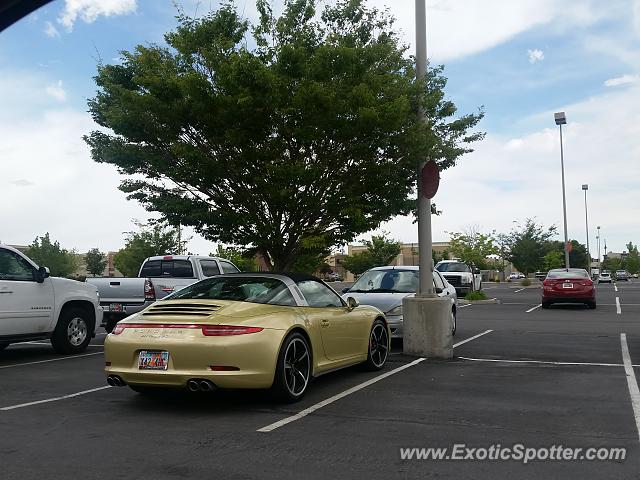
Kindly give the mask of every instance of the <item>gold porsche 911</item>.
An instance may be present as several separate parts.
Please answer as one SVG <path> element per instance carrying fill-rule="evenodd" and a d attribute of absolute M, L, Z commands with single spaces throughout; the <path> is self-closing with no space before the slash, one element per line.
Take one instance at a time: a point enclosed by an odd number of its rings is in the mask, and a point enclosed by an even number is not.
<path fill-rule="evenodd" d="M 388 357 L 390 333 L 384 315 L 375 307 L 361 306 L 352 298 L 344 300 L 332 289 L 315 277 L 301 274 L 255 274 L 241 273 L 222 275 L 206 279 L 185 288 L 118 323 L 105 342 L 105 355 L 107 382 L 115 387 L 129 385 L 134 391 L 145 392 L 158 387 L 186 388 L 191 391 L 211 391 L 217 388 L 271 388 L 284 401 L 296 401 L 304 395 L 311 377 L 339 368 L 361 363 L 374 370 L 383 368 Z"/>

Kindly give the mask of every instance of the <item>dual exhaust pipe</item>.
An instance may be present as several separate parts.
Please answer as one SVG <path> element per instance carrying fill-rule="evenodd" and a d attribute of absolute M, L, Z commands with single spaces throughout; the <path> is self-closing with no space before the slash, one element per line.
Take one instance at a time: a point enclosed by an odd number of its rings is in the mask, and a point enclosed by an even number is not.
<path fill-rule="evenodd" d="M 126 386 L 126 382 L 116 375 L 110 375 L 108 376 L 107 377 L 107 383 L 111 386 L 118 387 L 122 387 Z"/>
<path fill-rule="evenodd" d="M 210 392 L 215 390 L 216 388 L 215 384 L 209 380 L 201 379 L 190 379 L 187 383 L 187 389 L 191 392 L 196 392 L 200 391 L 205 392 Z"/>
<path fill-rule="evenodd" d="M 203 379 L 190 379 L 187 383 L 187 389 L 191 392 L 211 392 L 217 389 L 216 388 L 215 384 L 209 380 Z M 107 375 L 107 381 L 108 385 L 115 387 L 122 387 L 126 386 L 126 382 L 120 377 L 116 375 Z"/>

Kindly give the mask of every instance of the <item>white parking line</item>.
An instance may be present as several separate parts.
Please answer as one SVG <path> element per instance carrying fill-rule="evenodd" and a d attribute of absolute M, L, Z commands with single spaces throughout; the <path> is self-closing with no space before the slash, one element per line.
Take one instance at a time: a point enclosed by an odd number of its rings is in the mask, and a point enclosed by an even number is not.
<path fill-rule="evenodd" d="M 615 292 L 618 292 L 618 288 L 617 285 L 614 285 Z"/>
<path fill-rule="evenodd" d="M 259 432 L 267 433 L 300 419 L 318 410 L 323 407 L 343 398 L 388 377 L 420 363 L 427 359 L 423 357 L 415 360 L 407 364 L 403 365 L 383 374 L 377 376 L 367 381 L 339 393 L 305 409 L 294 415 L 268 425 L 257 430 Z M 491 329 L 457 343 L 453 345 L 453 348 L 475 339 L 491 332 Z"/>
<path fill-rule="evenodd" d="M 22 345 L 26 344 L 33 345 L 40 345 L 51 346 L 51 342 L 48 342 L 28 341 L 30 342 L 21 342 L 16 345 Z M 104 348 L 104 346 L 102 345 L 96 345 L 90 344 L 86 346 L 89 347 L 97 347 Z"/>
<path fill-rule="evenodd" d="M 522 291 L 526 289 L 527 288 L 522 288 L 520 289 L 515 291 L 514 293 L 517 293 Z"/>
<path fill-rule="evenodd" d="M 103 355 L 103 351 L 85 354 L 81 354 L 51 359 L 13 364 L 5 365 L 0 365 L 0 369 L 4 369 L 9 368 L 24 366 L 50 362 L 75 359 L 81 357 L 91 356 L 96 355 Z"/>
<path fill-rule="evenodd" d="M 616 312 L 617 314 L 621 314 L 621 307 L 619 297 L 616 297 Z"/>
<path fill-rule="evenodd" d="M 110 385 L 108 385 L 75 393 L 47 399 L 31 402 L 9 406 L 0 408 L 0 411 L 6 411 L 26 407 L 46 403 L 67 399 L 72 398 L 102 390 L 112 388 Z"/>
<path fill-rule="evenodd" d="M 529 313 L 541 307 L 542 305 L 543 304 L 538 304 L 538 305 L 532 308 L 531 308 L 524 313 Z"/>
<path fill-rule="evenodd" d="M 458 358 L 469 361 L 486 362 L 506 363 L 517 364 L 543 364 L 563 366 L 590 366 L 613 367 L 623 367 L 625 364 L 607 363 L 581 362 L 565 362 L 551 361 L 529 360 L 520 360 L 498 359 L 475 358 L 459 356 Z M 640 365 L 633 365 L 633 367 L 640 367 Z"/>
<path fill-rule="evenodd" d="M 463 304 L 465 305 L 460 305 L 458 306 L 459 310 L 461 308 L 465 308 L 473 305 L 471 304 Z"/>
<path fill-rule="evenodd" d="M 630 357 L 625 333 L 621 333 L 621 347 L 624 366 L 633 410 L 637 429 L 640 439 L 640 393 L 631 361 Z"/>

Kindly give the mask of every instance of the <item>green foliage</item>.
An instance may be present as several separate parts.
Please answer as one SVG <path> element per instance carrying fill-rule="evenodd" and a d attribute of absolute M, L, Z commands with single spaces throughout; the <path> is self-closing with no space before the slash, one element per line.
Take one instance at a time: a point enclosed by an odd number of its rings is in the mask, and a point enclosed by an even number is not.
<path fill-rule="evenodd" d="M 449 233 L 450 237 L 449 249 L 455 258 L 459 258 L 465 263 L 469 265 L 473 265 L 481 269 L 489 269 L 489 262 L 487 257 L 498 253 L 498 249 L 494 243 L 493 233 L 489 234 L 485 234 L 478 232 L 476 228 L 472 227 L 463 233 Z"/>
<path fill-rule="evenodd" d="M 469 301 L 485 300 L 488 298 L 487 297 L 484 291 L 473 291 L 471 292 L 470 292 L 465 295 L 465 299 Z"/>
<path fill-rule="evenodd" d="M 575 268 L 584 268 L 590 270 L 588 263 L 588 257 L 586 249 L 586 246 L 575 240 L 571 240 L 572 248 L 571 252 L 569 254 L 569 259 L 570 267 Z M 551 241 L 546 244 L 546 249 L 549 254 L 551 252 L 559 254 L 561 260 L 560 265 L 553 268 L 561 268 L 565 267 L 564 242 L 558 241 Z"/>
<path fill-rule="evenodd" d="M 360 275 L 367 270 L 374 267 L 388 265 L 401 251 L 401 243 L 387 238 L 386 233 L 379 236 L 372 236 L 372 240 L 363 242 L 367 248 L 365 251 L 350 256 L 343 259 L 342 264 L 345 269 L 356 275 Z"/>
<path fill-rule="evenodd" d="M 564 264 L 564 255 L 562 251 L 553 250 L 546 253 L 543 259 L 543 270 L 546 271 L 553 269 L 562 268 Z"/>
<path fill-rule="evenodd" d="M 67 277 L 75 272 L 78 263 L 74 251 L 70 251 L 62 248 L 58 241 L 51 241 L 48 231 L 44 236 L 35 238 L 34 242 L 30 246 L 25 254 L 34 261 L 39 266 L 43 266 L 48 267 L 52 276 Z"/>
<path fill-rule="evenodd" d="M 245 272 L 254 272 L 258 271 L 258 265 L 251 251 L 248 251 L 232 246 L 225 247 L 219 243 L 215 253 L 210 253 L 210 256 L 214 256 L 227 259 L 237 266 L 240 271 Z"/>
<path fill-rule="evenodd" d="M 531 281 L 530 279 L 526 278 L 525 278 L 520 281 L 521 285 L 527 287 L 525 286 L 530 286 L 532 282 Z"/>
<path fill-rule="evenodd" d="M 613 273 L 617 270 L 625 269 L 625 262 L 620 258 L 616 258 L 608 257 L 602 261 L 602 269 L 607 270 Z"/>
<path fill-rule="evenodd" d="M 275 16 L 268 1 L 257 0 L 259 17 L 254 25 L 241 18 L 234 3 L 223 3 L 217 10 L 196 19 L 179 16 L 177 28 L 165 36 L 168 46 L 140 45 L 122 53 L 122 64 L 99 64 L 95 79 L 99 90 L 88 106 L 93 118 L 102 128 L 85 136 L 95 162 L 112 164 L 126 177 L 119 188 L 150 210 L 159 212 L 172 223 L 191 226 L 208 240 L 247 247 L 261 254 L 276 270 L 309 269 L 329 247 L 346 243 L 391 218 L 414 210 L 418 163 L 427 157 L 437 161 L 442 170 L 451 167 L 484 134 L 472 132 L 484 114 L 458 115 L 455 105 L 445 97 L 446 80 L 441 67 L 431 68 L 426 78 L 416 79 L 414 61 L 403 45 L 388 12 L 368 7 L 363 0 L 327 1 L 319 18 L 316 13 L 317 0 L 286 0 L 283 13 Z M 323 238 L 321 250 L 311 251 L 304 247 L 306 239 Z M 418 114 L 421 106 L 430 122 L 422 122 Z"/>
<path fill-rule="evenodd" d="M 434 250 L 432 250 L 432 256 L 434 263 L 435 264 L 443 260 L 448 260 L 450 256 L 449 251 L 450 250 L 445 249 L 440 254 Z"/>
<path fill-rule="evenodd" d="M 98 248 L 94 248 L 89 250 L 85 257 L 86 268 L 88 272 L 94 276 L 102 274 L 107 264 L 107 260 L 104 253 L 100 252 Z"/>
<path fill-rule="evenodd" d="M 140 223 L 135 223 L 139 228 L 139 232 L 127 232 L 126 242 L 125 247 L 118 251 L 114 257 L 114 265 L 124 276 L 137 276 L 140 268 L 143 262 L 147 257 L 159 255 L 174 254 L 182 251 L 185 243 L 178 240 L 179 235 L 177 230 L 167 227 L 164 223 L 150 222 L 146 224 Z"/>
<path fill-rule="evenodd" d="M 632 274 L 640 273 L 640 257 L 637 244 L 636 246 L 630 241 L 626 246 L 628 254 L 626 260 L 626 269 Z"/>
<path fill-rule="evenodd" d="M 505 238 L 504 254 L 507 259 L 512 262 L 516 269 L 526 275 L 541 269 L 544 265 L 544 257 L 547 252 L 547 243 L 556 233 L 556 226 L 546 227 L 536 224 L 533 219 L 527 219 L 524 225 L 519 225 L 510 232 Z"/>

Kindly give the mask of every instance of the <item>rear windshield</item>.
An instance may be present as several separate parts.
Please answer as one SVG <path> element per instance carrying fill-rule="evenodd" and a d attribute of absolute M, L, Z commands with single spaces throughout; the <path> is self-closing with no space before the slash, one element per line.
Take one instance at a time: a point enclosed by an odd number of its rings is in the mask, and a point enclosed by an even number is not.
<path fill-rule="evenodd" d="M 562 279 L 577 278 L 581 277 L 586 278 L 590 278 L 588 274 L 585 270 L 579 270 L 575 271 L 569 270 L 571 271 L 550 271 L 547 276 L 548 279 Z"/>
<path fill-rule="evenodd" d="M 180 299 L 215 300 L 225 300 L 287 306 L 295 306 L 296 303 L 289 289 L 282 281 L 273 278 L 257 277 L 243 277 L 235 275 L 231 277 L 218 276 L 203 280 L 185 288 L 165 298 L 173 300 Z"/>
<path fill-rule="evenodd" d="M 160 277 L 167 278 L 194 278 L 191 262 L 187 260 L 150 260 L 145 263 L 140 273 L 140 277 L 152 277 L 156 278 Z"/>

